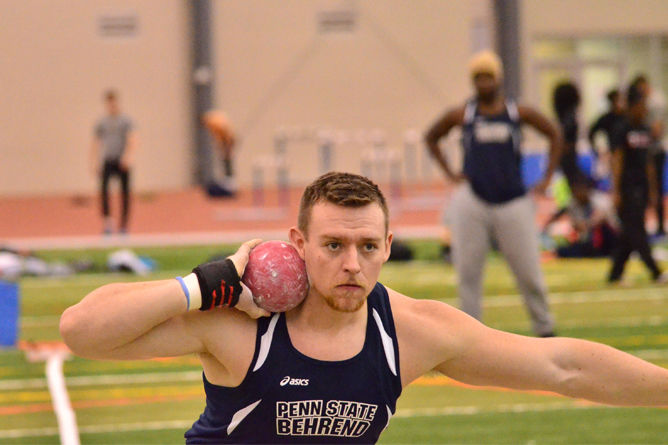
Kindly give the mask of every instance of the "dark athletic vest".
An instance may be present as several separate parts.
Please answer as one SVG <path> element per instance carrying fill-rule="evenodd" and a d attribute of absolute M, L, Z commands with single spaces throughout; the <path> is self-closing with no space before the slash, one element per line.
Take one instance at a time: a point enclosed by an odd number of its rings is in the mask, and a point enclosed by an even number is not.
<path fill-rule="evenodd" d="M 204 379 L 206 406 L 204 412 L 185 435 L 187 444 L 238 443 L 375 443 L 388 424 L 402 389 L 399 368 L 399 354 L 394 324 L 387 291 L 378 282 L 368 297 L 368 313 L 365 342 L 362 351 L 350 359 L 339 361 L 322 361 L 305 356 L 295 349 L 289 338 L 284 314 L 280 313 L 259 320 L 254 356 L 248 372 L 242 383 L 236 388 L 217 386 Z"/>
<path fill-rule="evenodd" d="M 503 203 L 524 195 L 526 191 L 521 177 L 520 126 L 519 113 L 514 102 L 506 101 L 504 111 L 497 115 L 483 115 L 478 112 L 478 105 L 476 100 L 471 100 L 466 104 L 462 129 L 462 143 L 464 151 L 464 163 L 463 170 L 468 179 L 475 194 L 483 200 L 493 204 Z"/>

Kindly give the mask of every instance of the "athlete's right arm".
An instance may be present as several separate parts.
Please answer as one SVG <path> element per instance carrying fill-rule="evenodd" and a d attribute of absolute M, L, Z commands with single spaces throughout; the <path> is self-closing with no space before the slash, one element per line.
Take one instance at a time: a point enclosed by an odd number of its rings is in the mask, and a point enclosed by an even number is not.
<path fill-rule="evenodd" d="M 203 340 L 192 330 L 190 320 L 198 314 L 187 314 L 187 304 L 185 296 L 178 281 L 172 279 L 148 282 L 108 284 L 93 291 L 77 304 L 67 309 L 63 314 L 60 321 L 61 336 L 70 349 L 79 356 L 98 359 L 143 359 L 164 356 L 175 356 L 195 352 L 203 352 Z"/>
<path fill-rule="evenodd" d="M 461 126 L 463 122 L 465 107 L 461 106 L 448 111 L 435 122 L 426 133 L 424 139 L 430 153 L 450 180 L 458 181 L 462 178 L 452 171 L 446 157 L 445 157 L 440 148 L 439 141 L 449 133 L 451 129 L 457 126 Z"/>
<path fill-rule="evenodd" d="M 238 337 L 236 331 L 244 321 L 250 321 L 247 316 L 239 317 L 240 312 L 227 308 L 218 308 L 232 301 L 230 291 L 224 292 L 228 300 L 221 297 L 213 300 L 200 296 L 200 287 L 205 297 L 213 289 L 207 282 L 219 282 L 223 274 L 200 279 L 201 271 L 187 277 L 184 284 L 190 295 L 191 308 L 181 283 L 175 279 L 135 283 L 116 283 L 103 286 L 88 294 L 82 301 L 66 310 L 61 317 L 60 326 L 61 335 L 73 352 L 83 357 L 103 359 L 142 359 L 155 357 L 174 356 L 198 352 L 211 352 L 209 345 L 212 335 L 228 338 Z M 254 240 L 243 244 L 230 258 L 238 275 L 243 274 L 250 250 L 260 240 Z M 240 295 L 237 307 L 254 318 L 269 314 L 253 304 L 251 292 L 244 288 Z M 222 268 L 213 262 L 196 268 L 207 274 L 217 273 Z M 204 311 L 197 310 L 202 306 L 212 309 Z M 222 289 L 217 288 L 219 296 Z"/>

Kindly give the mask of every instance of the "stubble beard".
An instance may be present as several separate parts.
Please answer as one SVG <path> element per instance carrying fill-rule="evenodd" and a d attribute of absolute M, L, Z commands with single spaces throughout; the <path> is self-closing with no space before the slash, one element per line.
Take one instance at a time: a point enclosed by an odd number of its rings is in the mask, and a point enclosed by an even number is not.
<path fill-rule="evenodd" d="M 367 298 L 363 298 L 358 300 L 353 300 L 352 298 L 340 297 L 325 296 L 324 298 L 327 305 L 332 309 L 339 312 L 352 313 L 358 311 L 363 305 L 366 299 Z"/>

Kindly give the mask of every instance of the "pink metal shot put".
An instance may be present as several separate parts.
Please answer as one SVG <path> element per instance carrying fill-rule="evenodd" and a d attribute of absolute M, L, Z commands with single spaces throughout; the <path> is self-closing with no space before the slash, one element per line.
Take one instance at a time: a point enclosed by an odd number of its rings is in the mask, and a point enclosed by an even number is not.
<path fill-rule="evenodd" d="M 299 305 L 307 295 L 309 287 L 305 264 L 294 247 L 290 244 L 282 241 L 274 240 L 263 242 L 251 250 L 249 260 L 242 278 L 243 283 L 251 290 L 256 304 L 260 307 L 271 312 L 285 312 Z"/>

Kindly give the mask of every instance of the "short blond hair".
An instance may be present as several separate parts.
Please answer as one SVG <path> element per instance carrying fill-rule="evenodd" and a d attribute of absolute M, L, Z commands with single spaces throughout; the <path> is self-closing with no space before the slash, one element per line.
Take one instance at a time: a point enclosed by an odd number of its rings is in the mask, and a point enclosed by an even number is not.
<path fill-rule="evenodd" d="M 475 54 L 469 62 L 469 69 L 471 78 L 473 78 L 479 74 L 488 74 L 492 76 L 497 80 L 500 80 L 503 76 L 503 65 L 501 60 L 497 54 L 489 50 L 485 50 Z"/>

